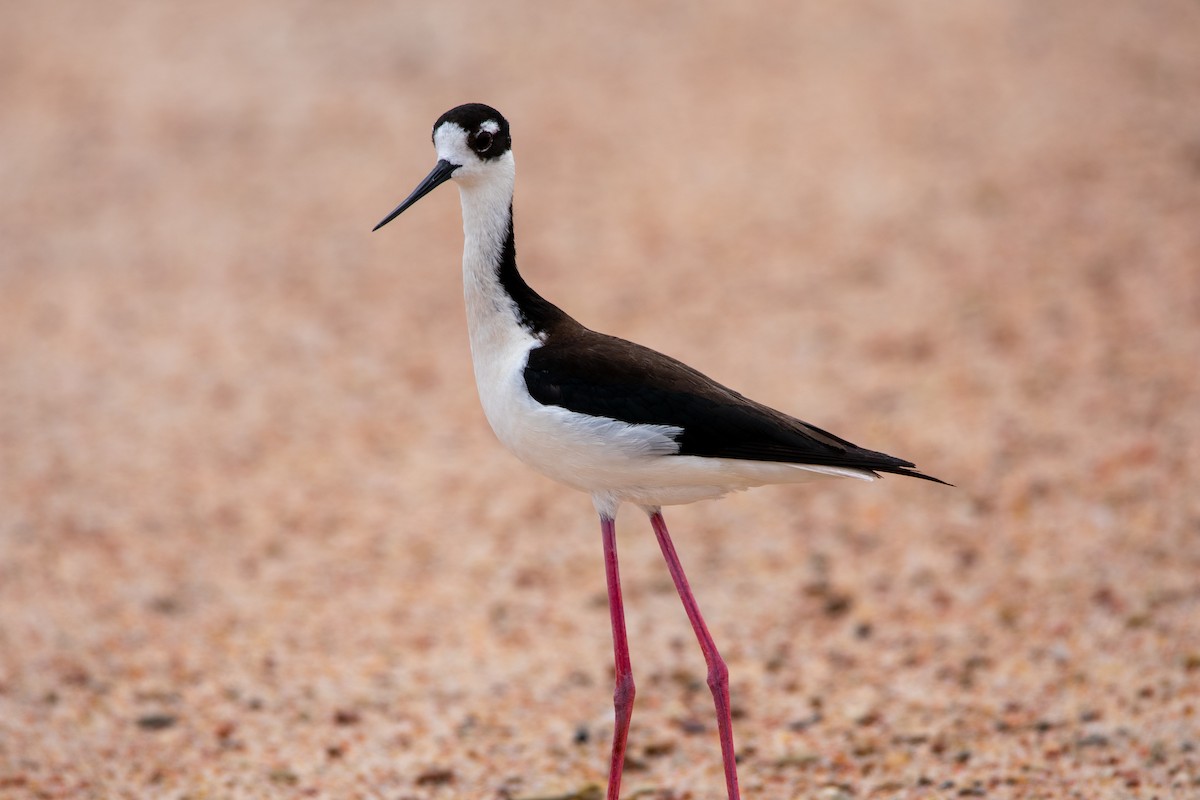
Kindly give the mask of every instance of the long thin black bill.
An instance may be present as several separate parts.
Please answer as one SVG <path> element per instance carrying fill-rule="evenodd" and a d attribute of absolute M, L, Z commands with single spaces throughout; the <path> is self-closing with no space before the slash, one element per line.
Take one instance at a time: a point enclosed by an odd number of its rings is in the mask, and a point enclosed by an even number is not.
<path fill-rule="evenodd" d="M 375 231 L 387 224 L 420 199 L 450 178 L 453 173 L 459 166 L 444 160 L 439 160 L 433 169 L 408 197 L 371 230 Z"/>

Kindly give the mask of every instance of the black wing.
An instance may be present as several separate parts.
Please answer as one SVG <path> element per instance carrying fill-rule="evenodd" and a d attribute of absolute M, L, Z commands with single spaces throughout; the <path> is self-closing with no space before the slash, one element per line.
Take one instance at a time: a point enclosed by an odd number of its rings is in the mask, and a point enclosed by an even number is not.
<path fill-rule="evenodd" d="M 528 391 L 539 403 L 558 406 L 584 414 L 615 419 L 634 424 L 661 424 L 683 429 L 675 438 L 681 448 L 677 454 L 840 467 L 892 473 L 945 483 L 915 470 L 913 463 L 886 454 L 861 448 L 832 434 L 749 399 L 721 385 L 683 363 L 645 347 L 580 327 L 576 332 L 561 331 L 546 344 L 531 350 L 524 375 Z"/>

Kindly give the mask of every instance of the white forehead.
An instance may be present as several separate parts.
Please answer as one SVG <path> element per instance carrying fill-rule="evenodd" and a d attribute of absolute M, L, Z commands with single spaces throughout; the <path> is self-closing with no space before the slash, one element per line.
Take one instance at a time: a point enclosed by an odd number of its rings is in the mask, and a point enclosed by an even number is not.
<path fill-rule="evenodd" d="M 477 159 L 468 146 L 467 141 L 467 131 L 456 123 L 447 121 L 443 123 L 435 130 L 433 138 L 435 148 L 439 158 L 458 165 L 465 165 Z"/>

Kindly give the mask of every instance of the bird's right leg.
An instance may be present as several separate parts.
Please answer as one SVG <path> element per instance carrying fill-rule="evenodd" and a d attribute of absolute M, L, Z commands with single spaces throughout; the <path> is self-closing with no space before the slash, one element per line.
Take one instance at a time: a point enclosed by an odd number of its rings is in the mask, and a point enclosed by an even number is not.
<path fill-rule="evenodd" d="M 607 800 L 618 800 L 624 763 L 626 746 L 634 702 L 635 690 L 627 639 L 619 574 L 615 535 L 615 521 L 613 517 L 601 514 L 601 523 L 610 614 L 614 648 L 615 676 L 614 706 L 615 712 L 615 721 L 607 796 Z"/>

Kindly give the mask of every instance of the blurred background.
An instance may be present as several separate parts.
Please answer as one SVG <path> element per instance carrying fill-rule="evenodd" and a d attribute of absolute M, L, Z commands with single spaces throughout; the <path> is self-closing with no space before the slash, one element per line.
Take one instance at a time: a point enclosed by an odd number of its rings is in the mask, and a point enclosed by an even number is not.
<path fill-rule="evenodd" d="M 600 545 L 590 501 L 519 466 L 492 437 L 475 398 L 461 302 L 459 200 L 447 186 L 378 234 L 368 232 L 432 167 L 431 123 L 459 102 L 488 102 L 510 119 L 517 154 L 517 251 L 526 279 L 584 323 L 675 355 L 738 390 L 867 446 L 908 458 L 957 489 L 898 479 L 769 489 L 667 512 L 683 561 L 731 671 L 744 792 L 762 798 L 1187 796 L 1200 791 L 1200 413 L 1200 6 L 1184 0 L 1100 6 L 1088 2 L 758 3 L 217 3 L 65 2 L 0 5 L 0 795 L 7 797 L 583 797 L 605 778 L 611 723 L 611 655 Z M 661 798 L 724 796 L 705 668 L 644 518 L 627 510 L 618 521 L 637 696 L 625 793 Z"/>

